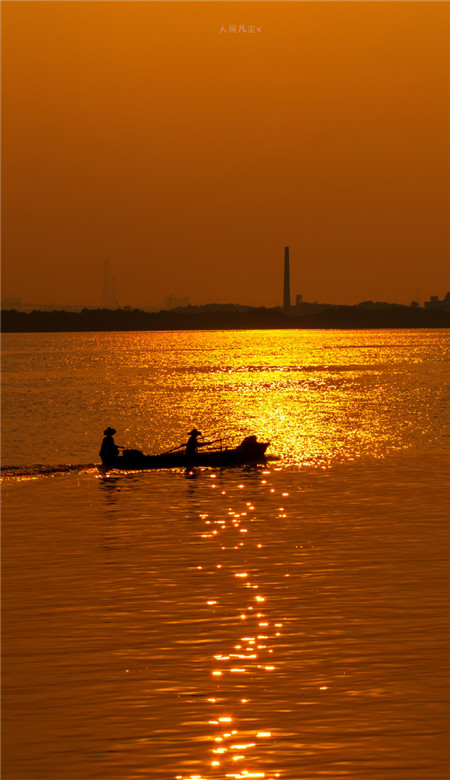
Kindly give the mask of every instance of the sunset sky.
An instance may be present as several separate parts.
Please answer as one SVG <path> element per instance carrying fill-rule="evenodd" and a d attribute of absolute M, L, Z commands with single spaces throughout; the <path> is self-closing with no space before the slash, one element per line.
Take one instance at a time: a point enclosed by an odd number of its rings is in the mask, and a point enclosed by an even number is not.
<path fill-rule="evenodd" d="M 3 2 L 3 296 L 41 304 L 101 304 L 105 258 L 116 275 L 117 297 L 121 305 L 162 307 L 167 295 L 188 297 L 191 303 L 223 302 L 270 306 L 281 304 L 284 245 L 290 245 L 292 290 L 310 301 L 353 303 L 369 299 L 405 302 L 445 294 L 450 288 L 448 232 L 449 184 L 448 149 L 448 2 L 136 2 L 94 1 Z"/>

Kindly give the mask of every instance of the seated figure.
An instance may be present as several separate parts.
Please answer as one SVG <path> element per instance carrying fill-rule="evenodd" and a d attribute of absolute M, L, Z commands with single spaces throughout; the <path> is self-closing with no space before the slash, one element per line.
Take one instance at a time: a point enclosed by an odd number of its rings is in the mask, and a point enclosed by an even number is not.
<path fill-rule="evenodd" d="M 110 427 L 108 427 L 104 432 L 104 437 L 99 454 L 103 464 L 107 465 L 113 462 L 115 458 L 119 455 L 119 447 L 115 444 L 113 436 L 116 434 L 116 430 Z"/>

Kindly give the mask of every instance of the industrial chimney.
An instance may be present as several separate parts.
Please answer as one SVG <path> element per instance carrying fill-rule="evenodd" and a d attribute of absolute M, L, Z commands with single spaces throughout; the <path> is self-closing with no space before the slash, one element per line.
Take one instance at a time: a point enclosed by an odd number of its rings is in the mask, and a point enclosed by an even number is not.
<path fill-rule="evenodd" d="M 289 254 L 289 247 L 285 247 L 284 273 L 284 287 L 283 304 L 283 308 L 289 308 L 291 304 L 290 303 L 290 277 Z"/>

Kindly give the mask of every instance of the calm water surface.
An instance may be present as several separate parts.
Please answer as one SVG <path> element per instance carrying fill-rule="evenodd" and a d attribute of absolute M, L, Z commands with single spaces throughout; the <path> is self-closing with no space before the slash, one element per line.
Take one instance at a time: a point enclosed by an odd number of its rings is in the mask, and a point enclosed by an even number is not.
<path fill-rule="evenodd" d="M 69 334 L 5 334 L 3 341 L 3 779 L 8 780 L 130 780 L 134 778 L 223 780 L 227 778 L 447 780 L 450 776 L 446 731 L 448 724 L 448 596 L 449 336 L 445 331 L 299 332 L 249 332 Z M 105 425 L 117 427 L 116 442 L 156 452 L 181 443 L 194 424 L 208 435 L 258 434 L 280 458 L 260 467 L 182 472 L 102 473 L 94 466 Z"/>

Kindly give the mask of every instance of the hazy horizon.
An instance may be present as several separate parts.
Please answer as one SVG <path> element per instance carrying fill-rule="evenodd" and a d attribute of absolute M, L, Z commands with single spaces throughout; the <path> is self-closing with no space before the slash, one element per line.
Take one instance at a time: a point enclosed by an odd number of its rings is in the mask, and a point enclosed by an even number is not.
<path fill-rule="evenodd" d="M 282 300 L 282 293 L 280 293 L 278 302 L 269 304 L 264 302 L 249 303 L 244 300 L 224 300 L 220 301 L 209 299 L 193 301 L 182 294 L 173 297 L 169 292 L 159 301 L 154 301 L 137 305 L 130 304 L 126 301 L 121 299 L 120 284 L 116 284 L 117 288 L 116 304 L 105 305 L 102 299 L 104 295 L 104 281 L 102 280 L 98 286 L 95 296 L 91 295 L 90 299 L 85 301 L 73 300 L 69 302 L 61 300 L 48 300 L 32 301 L 25 300 L 15 295 L 7 296 L 2 293 L 1 300 L 1 308 L 8 308 L 36 306 L 41 306 L 45 307 L 54 306 L 58 308 L 66 307 L 111 308 L 125 308 L 130 307 L 145 310 L 160 310 L 186 306 L 198 307 L 216 305 L 242 306 L 271 308 L 283 305 Z M 342 300 L 338 302 L 334 300 L 322 300 L 321 298 L 307 299 L 303 295 L 303 303 L 341 305 L 355 306 L 361 303 L 368 302 L 407 305 L 416 302 L 422 305 L 434 294 L 442 300 L 449 290 L 440 289 L 425 296 L 419 294 L 409 300 L 404 295 L 404 300 L 378 299 L 371 297 L 359 300 Z M 291 287 L 291 306 L 296 305 L 296 299 L 297 291 Z M 283 279 L 280 275 L 280 287 Z"/>
<path fill-rule="evenodd" d="M 194 303 L 192 301 L 174 298 L 169 305 L 170 295 L 158 305 L 146 304 L 140 306 L 134 306 L 118 300 L 116 304 L 106 305 L 101 302 L 75 302 L 67 303 L 56 301 L 45 302 L 41 301 L 24 301 L 17 297 L 1 297 L 1 308 L 4 310 L 18 308 L 41 307 L 48 308 L 54 306 L 57 310 L 91 308 L 116 310 L 129 308 L 155 312 L 166 310 L 189 307 L 228 306 L 256 308 L 283 308 L 282 302 L 271 305 L 242 303 L 230 300 L 219 302 L 211 300 L 207 300 Z M 407 306 L 418 303 L 420 307 L 430 300 L 431 295 L 427 299 L 402 302 L 391 300 L 377 300 L 370 298 L 360 301 L 337 303 L 331 300 L 309 300 L 303 299 L 302 303 L 310 305 L 357 306 L 366 303 Z M 441 301 L 449 292 L 438 294 L 437 298 Z M 296 307 L 295 293 L 291 301 L 291 307 Z"/>

